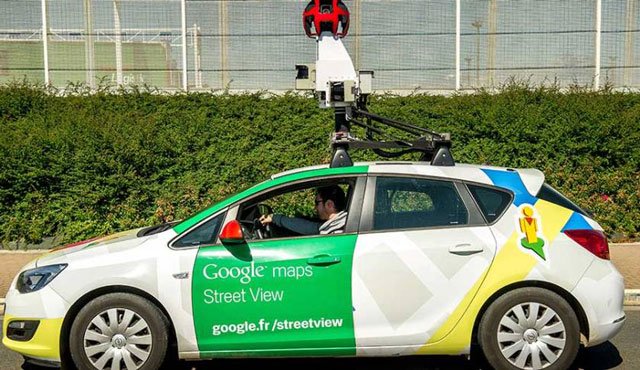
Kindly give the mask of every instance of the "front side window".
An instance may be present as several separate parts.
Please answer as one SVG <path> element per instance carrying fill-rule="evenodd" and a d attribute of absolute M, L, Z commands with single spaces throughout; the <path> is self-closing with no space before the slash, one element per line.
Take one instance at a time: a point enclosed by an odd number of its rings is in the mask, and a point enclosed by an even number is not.
<path fill-rule="evenodd" d="M 267 239 L 308 235 L 331 234 L 336 234 L 344 232 L 348 215 L 348 211 L 355 183 L 357 178 L 334 178 L 332 179 L 316 180 L 279 189 L 259 196 L 241 205 L 238 215 L 238 220 L 242 226 L 246 238 L 251 239 Z"/>
<path fill-rule="evenodd" d="M 402 229 L 445 226 L 464 225 L 468 223 L 468 212 L 453 182 L 435 180 L 397 177 L 377 177 L 374 211 L 374 230 Z"/>
<path fill-rule="evenodd" d="M 173 244 L 174 248 L 192 247 L 204 245 L 211 245 L 216 244 L 221 225 L 224 219 L 226 212 L 223 212 L 203 223 L 187 233 Z"/>

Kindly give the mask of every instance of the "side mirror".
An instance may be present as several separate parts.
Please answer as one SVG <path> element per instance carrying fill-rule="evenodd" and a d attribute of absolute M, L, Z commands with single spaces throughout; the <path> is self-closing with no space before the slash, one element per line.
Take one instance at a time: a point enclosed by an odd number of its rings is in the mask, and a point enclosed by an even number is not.
<path fill-rule="evenodd" d="M 245 242 L 245 237 L 240 223 L 236 220 L 231 220 L 224 226 L 220 234 L 220 238 L 223 244 L 239 244 Z"/>

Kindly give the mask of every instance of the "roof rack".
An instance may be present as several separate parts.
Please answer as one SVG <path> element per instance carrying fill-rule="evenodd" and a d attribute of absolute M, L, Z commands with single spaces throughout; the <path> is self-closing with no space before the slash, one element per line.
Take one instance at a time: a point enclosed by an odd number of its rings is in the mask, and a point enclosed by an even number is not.
<path fill-rule="evenodd" d="M 364 96 L 353 109 L 336 109 L 335 120 L 335 131 L 331 140 L 333 154 L 330 167 L 342 167 L 354 165 L 348 153 L 348 149 L 370 149 L 380 156 L 386 158 L 394 158 L 408 153 L 417 152 L 422 153 L 419 161 L 427 161 L 436 166 L 454 166 L 455 162 L 450 150 L 452 144 L 449 133 L 438 133 L 428 129 L 374 114 L 366 110 L 366 96 Z M 377 123 L 414 136 L 408 139 L 390 136 L 384 129 L 376 125 Z M 361 139 L 351 135 L 351 130 L 352 125 L 364 128 L 365 137 Z M 386 136 L 386 141 L 376 138 Z"/>

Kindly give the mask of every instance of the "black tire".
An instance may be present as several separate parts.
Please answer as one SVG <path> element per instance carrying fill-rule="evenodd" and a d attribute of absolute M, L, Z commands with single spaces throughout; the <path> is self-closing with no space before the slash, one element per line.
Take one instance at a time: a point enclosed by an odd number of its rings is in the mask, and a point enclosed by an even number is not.
<path fill-rule="evenodd" d="M 511 291 L 501 296 L 492 303 L 482 317 L 478 330 L 478 340 L 486 360 L 494 369 L 507 370 L 533 368 L 535 357 L 539 360 L 535 365 L 548 370 L 563 370 L 569 368 L 576 358 L 579 348 L 580 332 L 578 320 L 571 306 L 559 295 L 546 289 L 530 287 Z M 518 319 L 518 316 L 531 319 L 531 321 Z M 536 324 L 532 324 L 534 313 Z M 535 352 L 527 354 L 531 349 Z M 521 358 L 525 358 L 523 366 Z"/>
<path fill-rule="evenodd" d="M 73 361 L 79 369 L 110 369 L 110 364 L 114 361 L 120 361 L 121 368 L 127 369 L 124 356 L 135 363 L 137 370 L 152 370 L 159 369 L 164 361 L 168 345 L 168 320 L 161 310 L 148 300 L 139 296 L 127 293 L 112 293 L 95 298 L 80 310 L 71 327 L 70 336 L 70 350 Z M 98 353 L 91 355 L 85 352 L 85 343 L 87 347 L 99 349 Z M 117 328 L 113 331 L 110 322 L 110 318 L 115 316 Z M 95 318 L 99 325 L 92 323 Z M 105 358 L 111 358 L 105 362 Z"/>

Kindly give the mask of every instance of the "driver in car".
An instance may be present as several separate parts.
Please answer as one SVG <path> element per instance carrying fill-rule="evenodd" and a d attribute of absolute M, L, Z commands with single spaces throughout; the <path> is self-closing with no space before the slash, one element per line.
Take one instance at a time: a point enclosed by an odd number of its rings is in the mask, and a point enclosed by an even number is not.
<path fill-rule="evenodd" d="M 317 188 L 315 200 L 315 209 L 321 222 L 317 222 L 297 217 L 290 217 L 279 214 L 262 215 L 260 219 L 261 224 L 265 226 L 271 223 L 277 226 L 285 228 L 302 235 L 329 234 L 338 233 L 342 233 L 347 220 L 347 212 L 345 211 L 346 199 L 344 192 L 338 185 L 333 185 L 329 186 Z"/>

